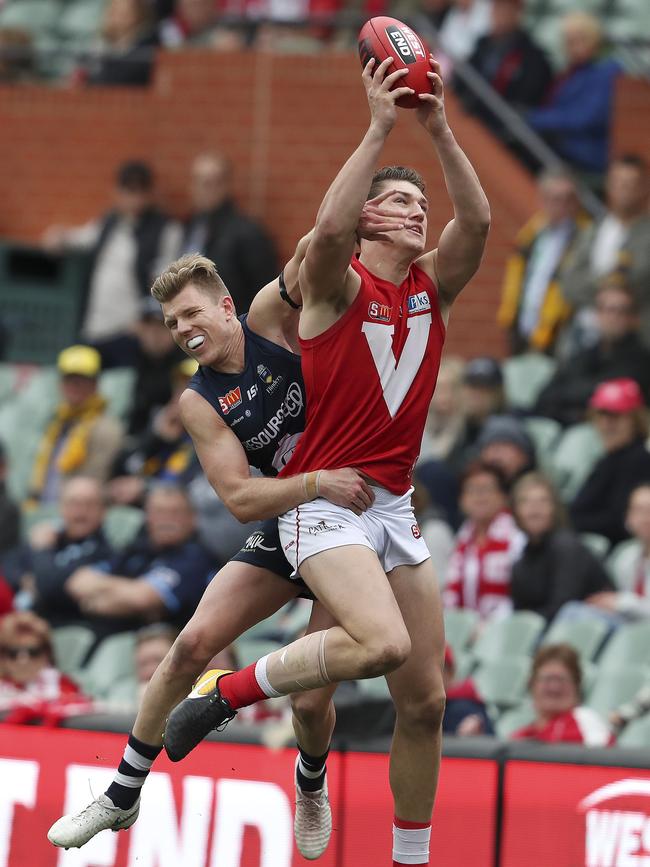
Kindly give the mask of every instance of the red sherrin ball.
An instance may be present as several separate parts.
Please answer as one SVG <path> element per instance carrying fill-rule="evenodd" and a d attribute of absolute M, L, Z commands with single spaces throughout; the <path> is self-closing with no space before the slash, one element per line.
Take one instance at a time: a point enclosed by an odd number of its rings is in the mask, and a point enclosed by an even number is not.
<path fill-rule="evenodd" d="M 429 62 L 429 50 L 420 37 L 408 26 L 396 19 L 385 16 L 379 16 L 370 19 L 364 24 L 359 34 L 358 45 L 361 62 L 364 67 L 371 58 L 375 59 L 375 68 L 390 55 L 394 58 L 394 62 L 387 70 L 387 75 L 401 68 L 408 68 L 408 74 L 400 79 L 394 87 L 408 86 L 414 90 L 414 94 L 401 97 L 397 102 L 398 106 L 405 108 L 416 108 L 423 103 L 418 98 L 418 94 L 432 93 L 432 84 L 427 74 L 431 69 Z"/>

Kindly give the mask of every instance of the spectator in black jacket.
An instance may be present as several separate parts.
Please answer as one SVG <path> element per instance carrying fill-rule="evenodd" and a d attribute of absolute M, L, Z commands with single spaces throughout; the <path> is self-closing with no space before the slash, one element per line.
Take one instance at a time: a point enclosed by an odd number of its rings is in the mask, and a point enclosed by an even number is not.
<path fill-rule="evenodd" d="M 28 605 L 54 625 L 80 620 L 82 615 L 77 603 L 65 590 L 65 584 L 70 575 L 79 567 L 102 561 L 108 562 L 112 552 L 102 530 L 104 515 L 104 499 L 100 482 L 94 478 L 78 476 L 66 482 L 62 490 L 59 501 L 60 522 L 43 522 L 35 525 L 30 532 L 28 543 L 8 555 L 6 559 L 6 575 L 16 590 L 22 591 L 22 604 Z"/>
<path fill-rule="evenodd" d="M 514 515 L 519 526 L 529 538 L 520 558 L 513 564 L 510 587 L 514 609 L 534 611 L 550 621 L 566 602 L 586 599 L 593 594 L 612 590 L 613 584 L 602 564 L 582 542 L 576 534 L 565 526 L 565 511 L 553 486 L 541 473 L 528 473 L 514 485 L 512 496 Z"/>
<path fill-rule="evenodd" d="M 606 536 L 613 545 L 630 536 L 625 524 L 625 515 L 631 491 L 641 482 L 650 480 L 650 456 L 645 443 L 648 433 L 648 421 L 641 391 L 637 383 L 629 379 L 617 379 L 600 383 L 588 404 L 593 412 L 593 421 L 602 439 L 606 454 L 597 462 L 570 506 L 570 516 L 575 529 L 581 532 L 593 532 Z"/>
<path fill-rule="evenodd" d="M 590 396 L 599 383 L 609 379 L 627 378 L 634 379 L 641 387 L 646 403 L 650 403 L 650 352 L 642 343 L 639 331 L 638 307 L 635 294 L 616 278 L 609 278 L 600 289 L 596 297 L 596 312 L 599 337 L 595 345 L 582 350 L 559 366 L 553 377 L 540 394 L 536 408 L 538 414 L 552 417 L 566 425 L 583 421 Z"/>
<path fill-rule="evenodd" d="M 213 558 L 197 540 L 195 530 L 195 514 L 185 490 L 179 486 L 160 484 L 148 494 L 146 502 L 146 520 L 144 530 L 131 545 L 113 557 L 108 565 L 82 568 L 75 571 L 66 583 L 66 591 L 76 599 L 83 613 L 91 619 L 98 634 L 133 628 L 148 622 L 163 621 L 182 627 L 193 613 L 215 569 Z"/>
<path fill-rule="evenodd" d="M 523 6 L 522 0 L 493 0 L 491 11 L 491 28 L 489 33 L 480 38 L 469 60 L 469 64 L 514 108 L 531 108 L 541 104 L 552 80 L 552 70 L 544 53 L 535 43 L 521 25 Z M 455 88 L 467 110 L 479 117 L 497 133 L 502 133 L 501 123 L 469 89 L 456 80 Z"/>
<path fill-rule="evenodd" d="M 275 248 L 269 236 L 261 226 L 238 209 L 232 197 L 232 168 L 226 157 L 218 153 L 205 153 L 195 158 L 191 170 L 191 187 L 192 213 L 185 225 L 184 234 L 179 254 L 190 252 L 200 252 L 215 262 L 221 277 L 233 298 L 238 314 L 247 312 L 251 302 L 258 290 L 277 275 L 279 268 Z"/>
<path fill-rule="evenodd" d="M 152 13 L 150 0 L 110 0 L 105 10 L 102 28 L 102 43 L 98 51 L 92 54 L 79 74 L 80 79 L 90 85 L 129 86 L 145 86 L 149 84 L 159 40 Z"/>

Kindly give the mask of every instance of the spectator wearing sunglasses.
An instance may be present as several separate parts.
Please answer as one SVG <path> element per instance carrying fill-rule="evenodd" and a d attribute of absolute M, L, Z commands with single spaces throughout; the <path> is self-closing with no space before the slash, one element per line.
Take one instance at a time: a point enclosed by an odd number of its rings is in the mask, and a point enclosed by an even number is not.
<path fill-rule="evenodd" d="M 42 723 L 46 725 L 56 725 L 63 717 L 89 709 L 90 703 L 73 681 L 55 668 L 49 625 L 30 611 L 8 613 L 0 622 L 0 715 L 4 723 Z"/>

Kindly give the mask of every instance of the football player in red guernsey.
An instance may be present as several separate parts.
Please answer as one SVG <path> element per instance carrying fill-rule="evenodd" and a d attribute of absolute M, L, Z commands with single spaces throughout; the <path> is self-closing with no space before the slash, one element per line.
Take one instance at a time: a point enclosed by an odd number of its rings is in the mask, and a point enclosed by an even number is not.
<path fill-rule="evenodd" d="M 426 252 L 428 202 L 421 177 L 414 170 L 394 166 L 375 173 L 375 166 L 397 118 L 396 99 L 412 91 L 399 85 L 406 69 L 390 73 L 390 58 L 377 66 L 372 59 L 362 72 L 372 120 L 362 142 L 337 175 L 320 207 L 312 240 L 299 274 L 303 303 L 300 324 L 302 363 L 308 399 L 308 425 L 283 475 L 305 472 L 306 485 L 318 489 L 318 468 L 356 467 L 373 487 L 375 502 L 360 516 L 317 497 L 280 517 L 280 534 L 286 556 L 334 618 L 331 627 L 310 634 L 241 671 L 208 673 L 169 717 L 165 737 L 167 746 L 181 743 L 187 751 L 190 729 L 195 740 L 233 716 L 236 709 L 264 698 L 335 685 L 338 681 L 385 675 L 398 712 L 390 762 L 390 780 L 395 802 L 393 864 L 428 864 L 432 812 L 437 780 L 444 695 L 441 670 L 445 644 L 438 585 L 411 507 L 411 479 L 438 370 L 451 305 L 480 265 L 490 221 L 489 205 L 476 174 L 447 124 L 439 66 L 431 59 L 432 94 L 423 94 L 415 115 L 429 137 L 442 168 L 454 212 L 434 250 Z M 408 211 L 403 226 L 381 241 L 362 241 L 360 257 L 354 259 L 355 231 L 365 200 L 388 188 L 394 191 L 384 204 Z M 314 693 L 303 701 L 317 702 L 320 697 Z"/>

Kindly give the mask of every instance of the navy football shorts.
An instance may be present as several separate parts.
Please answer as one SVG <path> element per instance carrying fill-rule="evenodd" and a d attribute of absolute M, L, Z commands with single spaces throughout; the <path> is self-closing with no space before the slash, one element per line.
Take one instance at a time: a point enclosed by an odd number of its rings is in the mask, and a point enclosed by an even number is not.
<path fill-rule="evenodd" d="M 300 577 L 292 577 L 293 568 L 284 555 L 278 531 L 278 518 L 273 518 L 262 522 L 248 538 L 238 553 L 231 558 L 234 561 L 245 562 L 258 567 L 266 569 L 297 586 L 301 590 L 300 597 L 314 599 L 314 595 Z"/>

